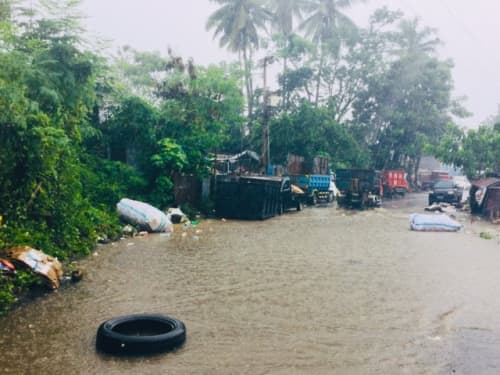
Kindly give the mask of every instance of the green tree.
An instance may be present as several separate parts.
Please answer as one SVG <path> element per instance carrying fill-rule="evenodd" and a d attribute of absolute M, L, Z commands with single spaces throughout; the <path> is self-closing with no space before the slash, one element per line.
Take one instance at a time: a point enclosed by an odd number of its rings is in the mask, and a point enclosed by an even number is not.
<path fill-rule="evenodd" d="M 436 35 L 437 30 L 427 27 L 420 28 L 418 17 L 410 20 L 406 19 L 401 20 L 399 26 L 399 30 L 392 35 L 393 42 L 395 43 L 395 47 L 392 52 L 396 56 L 403 58 L 404 57 L 417 57 L 423 55 L 431 55 L 435 53 L 437 47 L 441 44 L 441 40 Z"/>
<path fill-rule="evenodd" d="M 351 113 L 353 104 L 358 97 L 360 92 L 367 86 L 370 79 L 384 72 L 389 67 L 389 51 L 391 47 L 391 29 L 395 21 L 401 17 L 401 12 L 392 12 L 385 8 L 380 8 L 370 18 L 368 29 L 358 29 L 358 37 L 343 46 L 336 59 L 326 66 L 324 70 L 324 82 L 328 95 L 328 105 L 336 121 L 341 122 Z"/>
<path fill-rule="evenodd" d="M 319 53 L 319 61 L 316 76 L 316 80 L 315 97 L 314 101 L 317 106 L 319 102 L 320 89 L 324 71 L 327 55 L 330 54 L 337 58 L 340 48 L 342 39 L 357 34 L 357 28 L 351 19 L 341 12 L 341 9 L 345 8 L 351 5 L 355 0 L 310 0 L 307 8 L 308 12 L 307 16 L 300 26 L 318 47 Z"/>
<path fill-rule="evenodd" d="M 268 10 L 266 9 L 264 0 L 211 0 L 221 5 L 221 7 L 210 15 L 206 25 L 207 29 L 214 29 L 214 38 L 219 37 L 220 45 L 227 48 L 229 51 L 238 53 L 242 62 L 244 73 L 249 118 L 252 114 L 254 105 L 253 101 L 254 97 L 254 93 L 252 77 L 252 64 L 253 52 L 259 48 L 260 44 L 259 30 L 266 30 L 266 22 L 270 20 L 271 16 Z"/>
<path fill-rule="evenodd" d="M 155 130 L 157 125 L 158 117 L 157 110 L 141 98 L 135 96 L 123 97 L 117 104 L 107 110 L 109 111 L 107 120 L 102 124 L 105 146 L 109 152 L 106 156 L 115 161 L 120 161 L 132 166 L 136 167 L 140 170 L 145 170 L 149 163 L 156 140 Z"/>
<path fill-rule="evenodd" d="M 332 162 L 334 167 L 344 167 L 348 166 L 357 167 L 367 166 L 368 162 L 367 155 L 349 132 L 348 128 L 334 121 L 328 108 L 317 108 L 307 101 L 303 102 L 289 113 L 283 113 L 271 122 L 271 155 L 275 163 L 285 164 L 288 154 L 300 155 L 310 160 L 319 155 L 328 156 Z"/>
<path fill-rule="evenodd" d="M 291 44 L 295 40 L 294 30 L 295 32 L 294 23 L 295 20 L 301 20 L 302 16 L 307 4 L 307 0 L 268 0 L 267 4 L 272 14 L 275 27 L 277 34 L 275 38 L 278 42 L 279 54 L 283 60 L 283 66 L 282 75 L 286 77 L 288 70 L 288 58 L 291 52 Z M 282 96 L 283 106 L 286 107 L 286 103 L 287 93 L 283 89 Z"/>
<path fill-rule="evenodd" d="M 114 62 L 114 72 L 116 75 L 116 80 L 122 87 L 116 87 L 121 91 L 127 92 L 144 98 L 154 104 L 157 97 L 155 92 L 159 83 L 161 82 L 165 69 L 168 60 L 158 52 L 144 52 L 138 51 L 128 46 L 119 49 L 118 55 Z"/>
<path fill-rule="evenodd" d="M 500 123 L 493 125 L 483 125 L 476 129 L 471 129 L 466 132 L 452 127 L 449 130 L 431 150 L 440 160 L 463 168 L 466 175 L 472 178 L 482 177 L 488 174 L 496 174 L 500 173 Z"/>
<path fill-rule="evenodd" d="M 399 26 L 399 31 L 389 34 L 389 63 L 375 74 L 370 75 L 365 90 L 360 92 L 354 104 L 354 128 L 359 137 L 365 140 L 372 153 L 374 168 L 406 168 L 409 174 L 414 174 L 418 167 L 425 144 L 435 144 L 437 139 L 447 132 L 447 126 L 451 121 L 451 114 L 465 114 L 457 101 L 451 98 L 453 83 L 451 73 L 452 61 L 439 61 L 433 55 L 439 39 L 434 35 L 434 30 L 427 28 L 419 29 L 418 20 L 402 21 Z"/>
<path fill-rule="evenodd" d="M 156 167 L 149 181 L 158 181 L 153 185 L 168 188 L 174 174 L 180 174 L 202 176 L 209 174 L 212 163 L 211 154 L 215 153 L 225 147 L 236 147 L 235 143 L 239 141 L 243 122 L 241 114 L 243 109 L 243 99 L 238 84 L 239 75 L 232 67 L 224 66 L 219 67 L 213 66 L 206 68 L 198 67 L 191 61 L 184 62 L 182 58 L 172 55 L 166 67 L 165 77 L 157 91 L 159 103 L 159 118 L 155 138 L 159 141 L 153 155 Z M 234 139 L 230 140 L 228 135 L 233 135 Z M 162 195 L 155 192 L 156 196 Z"/>
<path fill-rule="evenodd" d="M 14 38 L 9 41 L 10 47 L 8 51 L 1 52 L 2 68 L 0 75 L 0 105 L 3 115 L 0 120 L 2 154 L 0 180 L 0 210 L 8 224 L 9 232 L 3 232 L 1 241 L 8 245 L 23 244 L 39 247 L 51 254 L 66 258 L 71 254 L 86 253 L 93 246 L 96 236 L 92 221 L 85 215 L 90 207 L 82 193 L 80 180 L 81 164 L 78 159 L 81 138 L 80 127 L 85 124 L 93 94 L 92 57 L 76 48 L 78 41 L 69 31 L 67 20 L 72 19 L 66 2 L 61 2 L 63 14 L 50 8 L 43 8 L 47 15 L 42 17 L 40 12 L 36 13 L 29 28 L 16 23 Z"/>
<path fill-rule="evenodd" d="M 374 167 L 381 169 L 406 167 L 412 174 L 417 167 L 425 144 L 437 139 L 444 133 L 446 125 L 450 120 L 451 94 L 452 86 L 450 62 L 442 62 L 430 57 L 423 57 L 419 59 L 403 59 L 395 62 L 385 74 L 372 80 L 367 90 L 361 94 L 355 104 L 354 120 L 360 127 L 365 129 L 364 135 L 372 151 Z"/>

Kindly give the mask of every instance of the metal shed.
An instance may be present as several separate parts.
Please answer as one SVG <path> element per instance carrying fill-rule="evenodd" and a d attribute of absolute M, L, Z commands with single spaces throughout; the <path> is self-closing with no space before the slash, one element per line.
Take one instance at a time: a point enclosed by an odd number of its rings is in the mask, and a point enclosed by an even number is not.
<path fill-rule="evenodd" d="M 471 212 L 474 213 L 486 216 L 492 219 L 500 217 L 500 178 L 484 178 L 486 179 L 475 180 L 471 181 L 470 198 Z"/>

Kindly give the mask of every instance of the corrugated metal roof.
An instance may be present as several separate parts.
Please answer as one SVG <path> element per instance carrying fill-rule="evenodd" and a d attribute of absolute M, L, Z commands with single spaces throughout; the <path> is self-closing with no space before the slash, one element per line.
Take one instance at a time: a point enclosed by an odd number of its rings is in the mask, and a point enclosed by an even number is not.
<path fill-rule="evenodd" d="M 497 184 L 497 183 L 500 184 L 500 179 L 498 178 L 484 178 L 486 179 L 473 180 L 471 181 L 471 185 L 474 186 L 481 188 L 489 187 L 489 186 Z"/>

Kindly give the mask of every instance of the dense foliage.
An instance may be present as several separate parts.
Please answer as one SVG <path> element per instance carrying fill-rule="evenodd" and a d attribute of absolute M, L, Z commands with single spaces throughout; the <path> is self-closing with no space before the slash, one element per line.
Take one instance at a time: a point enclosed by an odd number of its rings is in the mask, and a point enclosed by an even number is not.
<path fill-rule="evenodd" d="M 428 151 L 474 175 L 499 171 L 499 127 L 493 123 L 466 132 L 453 123 L 454 117 L 468 114 L 452 96 L 451 62 L 438 59 L 434 52 L 439 41 L 434 31 L 385 8 L 375 11 L 367 28 L 360 28 L 343 12 L 355 1 L 335 0 L 214 0 L 221 7 L 207 17 L 207 25 L 222 46 L 239 55 L 240 63 L 203 67 L 170 52 L 167 56 L 123 47 L 113 59 L 99 55 L 83 38 L 78 0 L 45 1 L 1 0 L 0 5 L 0 181 L 0 249 L 26 244 L 66 261 L 89 253 L 99 236 L 113 238 L 119 235 L 119 224 L 114 205 L 125 195 L 165 209 L 172 201 L 175 175 L 208 176 L 215 153 L 236 153 L 246 149 L 261 150 L 269 126 L 271 164 L 284 164 L 289 153 L 311 158 L 318 155 L 329 157 L 332 167 L 403 168 L 414 174 L 423 153 Z M 38 281 L 24 271 L 12 277 L 0 276 L 0 312 L 15 300 L 15 295 Z M 270 92 L 266 82 L 266 67 L 281 61 L 277 90 Z M 264 76 L 261 88 L 253 78 Z M 269 100 L 272 95 L 280 98 L 279 103 Z"/>
<path fill-rule="evenodd" d="M 465 174 L 473 178 L 477 178 L 489 175 L 500 175 L 500 122 L 493 124 L 484 124 L 477 128 L 466 131 L 454 126 L 449 126 L 446 133 L 442 136 L 439 142 L 431 148 L 431 152 L 438 156 L 442 160 L 448 164 L 457 166 L 463 168 Z"/>

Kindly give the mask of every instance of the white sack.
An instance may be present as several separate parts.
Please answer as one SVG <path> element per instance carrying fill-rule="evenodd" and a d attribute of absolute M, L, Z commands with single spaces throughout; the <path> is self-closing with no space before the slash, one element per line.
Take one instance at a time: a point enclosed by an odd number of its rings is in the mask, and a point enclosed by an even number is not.
<path fill-rule="evenodd" d="M 173 225 L 165 213 L 154 207 L 146 203 L 125 198 L 123 198 L 117 205 L 117 209 L 119 214 L 123 219 L 132 224 L 138 225 L 147 230 L 153 232 L 173 232 Z"/>
<path fill-rule="evenodd" d="M 419 214 L 415 213 L 410 216 L 410 229 L 417 231 L 447 231 L 451 232 L 460 230 L 462 227 L 462 225 L 445 214 Z"/>

